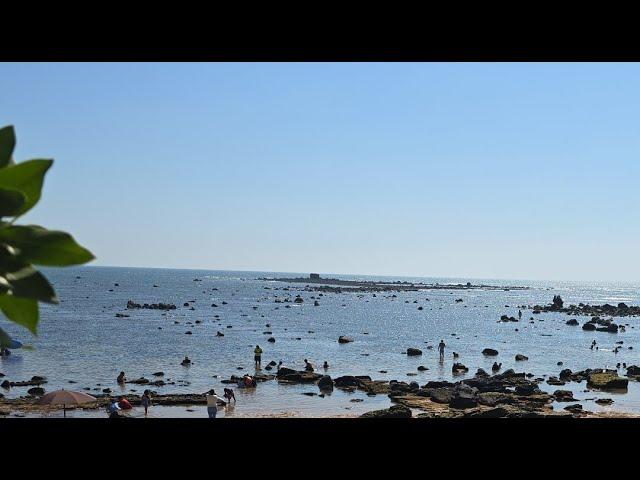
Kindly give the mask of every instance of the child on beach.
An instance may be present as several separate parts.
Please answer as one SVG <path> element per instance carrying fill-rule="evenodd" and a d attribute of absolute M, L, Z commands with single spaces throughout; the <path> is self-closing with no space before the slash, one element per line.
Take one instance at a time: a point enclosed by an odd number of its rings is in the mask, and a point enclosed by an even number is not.
<path fill-rule="evenodd" d="M 145 390 L 141 398 L 141 404 L 143 405 L 145 412 L 145 416 L 147 415 L 148 411 L 148 407 L 150 406 L 151 402 L 149 390 Z"/>
<path fill-rule="evenodd" d="M 236 398 L 234 393 L 232 389 L 228 388 L 224 388 L 224 392 L 223 397 L 227 399 L 228 402 L 230 402 L 232 398 L 235 404 L 236 402 Z"/>
<path fill-rule="evenodd" d="M 118 412 L 121 410 L 117 403 L 115 399 L 111 399 L 109 404 L 107 407 L 107 412 L 109 416 L 109 418 L 116 418 L 120 416 Z"/>

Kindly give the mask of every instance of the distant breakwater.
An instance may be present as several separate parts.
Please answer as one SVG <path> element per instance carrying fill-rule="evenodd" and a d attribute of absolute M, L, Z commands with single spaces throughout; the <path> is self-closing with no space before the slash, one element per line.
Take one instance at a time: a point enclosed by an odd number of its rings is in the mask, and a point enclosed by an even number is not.
<path fill-rule="evenodd" d="M 514 290 L 527 290 L 531 288 L 527 286 L 504 286 L 466 283 L 467 284 L 441 284 L 437 283 L 431 284 L 402 281 L 391 282 L 342 280 L 342 279 L 298 277 L 294 278 L 271 278 L 263 277 L 257 279 L 263 281 L 273 281 L 289 283 L 304 283 L 305 286 L 316 291 L 324 291 L 338 293 L 345 291 L 370 292 L 393 291 L 447 290 L 501 290 L 505 291 Z"/>

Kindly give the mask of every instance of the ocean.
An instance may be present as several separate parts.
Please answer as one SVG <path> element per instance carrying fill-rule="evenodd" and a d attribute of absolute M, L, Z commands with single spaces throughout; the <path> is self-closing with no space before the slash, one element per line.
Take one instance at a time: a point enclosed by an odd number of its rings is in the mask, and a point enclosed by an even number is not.
<path fill-rule="evenodd" d="M 583 283 L 472 279 L 356 276 L 322 273 L 323 277 L 351 280 L 407 281 L 429 283 L 465 283 L 531 287 L 525 290 L 437 290 L 366 293 L 323 293 L 304 291 L 305 284 L 257 280 L 262 277 L 290 277 L 309 276 L 303 273 L 88 267 L 44 270 L 61 299 L 60 305 L 42 305 L 38 337 L 2 318 L 0 326 L 29 347 L 0 360 L 0 371 L 11 381 L 28 380 L 34 375 L 47 376 L 46 391 L 62 388 L 98 393 L 109 387 L 115 394 L 140 393 L 146 387 L 130 384 L 122 388 L 115 381 L 120 370 L 130 379 L 145 377 L 154 381 L 153 372 L 162 371 L 175 384 L 151 388 L 158 393 L 202 393 L 212 388 L 222 393 L 222 379 L 253 372 L 253 349 L 257 343 L 263 350 L 263 367 L 272 360 L 302 371 L 307 358 L 321 374 L 324 360 L 330 364 L 326 373 L 334 377 L 342 375 L 369 375 L 375 380 L 417 381 L 422 385 L 430 380 L 454 380 L 451 369 L 454 360 L 469 367 L 468 378 L 480 367 L 489 372 L 494 361 L 502 362 L 502 370 L 511 368 L 541 377 L 557 376 L 562 369 L 615 368 L 615 364 L 640 365 L 640 328 L 635 328 L 638 317 L 615 319 L 618 324 L 628 325 L 624 333 L 587 332 L 564 324 L 571 317 L 583 323 L 590 318 L 551 312 L 534 315 L 527 308 L 520 322 L 499 323 L 501 315 L 517 316 L 519 305 L 549 304 L 554 295 L 561 295 L 566 304 L 639 304 L 640 285 L 625 283 Z M 283 385 L 274 380 L 260 383 L 255 390 L 236 389 L 237 405 L 219 416 L 255 416 L 274 415 L 307 417 L 356 416 L 367 411 L 391 406 L 387 395 L 371 397 L 359 391 L 350 394 L 337 389 L 323 398 L 303 394 L 318 391 L 315 385 Z M 586 410 L 640 413 L 640 383 L 631 380 L 627 393 L 584 392 L 586 384 L 568 383 L 560 388 L 541 383 L 541 389 L 551 392 L 559 388 L 571 390 Z M 159 416 L 206 416 L 205 407 L 156 407 Z M 174 303 L 178 309 L 166 311 L 125 308 L 129 299 L 137 303 Z M 26 386 L 0 391 L 9 398 L 26 395 Z M 445 362 L 438 363 L 437 343 L 442 339 L 447 344 Z M 274 303 L 287 295 L 302 295 L 304 303 Z M 594 404 L 596 398 L 614 398 L 611 407 Z M 498 349 L 499 357 L 484 357 L 483 348 Z M 422 356 L 406 356 L 408 347 L 421 348 Z M 354 338 L 354 343 L 338 344 L 341 334 Z M 77 411 L 75 416 L 92 415 L 105 416 L 103 412 Z M 185 355 L 194 363 L 188 368 L 180 364 Z M 529 357 L 529 361 L 514 361 L 518 352 Z M 613 351 L 618 341 L 624 341 L 618 354 Z M 588 348 L 595 338 L 599 350 Z M 266 341 L 271 335 L 277 340 L 273 344 Z M 192 301 L 193 310 L 183 304 Z M 131 317 L 117 318 L 117 312 Z"/>

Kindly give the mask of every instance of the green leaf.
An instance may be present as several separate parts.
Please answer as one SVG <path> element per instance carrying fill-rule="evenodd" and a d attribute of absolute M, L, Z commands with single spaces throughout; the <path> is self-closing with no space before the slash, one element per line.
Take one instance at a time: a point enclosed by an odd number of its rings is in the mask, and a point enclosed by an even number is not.
<path fill-rule="evenodd" d="M 16 140 L 14 128 L 13 126 L 7 126 L 0 129 L 0 168 L 4 167 L 10 164 L 12 155 L 16 144 Z"/>
<path fill-rule="evenodd" d="M 18 190 L 5 188 L 0 188 L 0 216 L 16 216 L 25 203 L 26 199 L 25 195 Z"/>
<path fill-rule="evenodd" d="M 0 188 L 6 188 L 19 190 L 25 195 L 26 199 L 25 203 L 18 211 L 18 216 L 28 211 L 39 201 L 45 174 L 52 164 L 54 160 L 36 159 L 9 166 L 5 168 L 0 168 Z"/>
<path fill-rule="evenodd" d="M 0 309 L 8 319 L 27 328 L 35 335 L 39 318 L 38 305 L 37 300 L 33 299 L 21 298 L 8 295 L 0 295 Z"/>
<path fill-rule="evenodd" d="M 0 348 L 4 348 L 8 346 L 10 344 L 11 340 L 10 336 L 2 329 L 0 327 Z"/>
<path fill-rule="evenodd" d="M 49 230 L 35 225 L 27 226 L 13 226 L 0 228 L 0 241 L 11 245 L 20 250 L 20 256 L 26 260 L 35 264 L 54 266 L 66 266 L 87 263 L 95 258 L 91 252 L 76 243 L 72 236 L 66 232 Z"/>
<path fill-rule="evenodd" d="M 3 276 L 0 276 L 0 294 L 4 294 L 9 292 L 10 290 L 11 292 L 11 285 L 9 281 Z"/>
<path fill-rule="evenodd" d="M 5 275 L 11 286 L 12 294 L 15 297 L 30 298 L 49 303 L 58 303 L 59 301 L 53 288 L 44 276 L 30 265 L 29 267 L 23 269 L 18 272 Z"/>
<path fill-rule="evenodd" d="M 0 275 L 16 272 L 29 266 L 29 265 L 17 255 L 18 252 L 15 248 L 5 244 L 0 243 Z"/>

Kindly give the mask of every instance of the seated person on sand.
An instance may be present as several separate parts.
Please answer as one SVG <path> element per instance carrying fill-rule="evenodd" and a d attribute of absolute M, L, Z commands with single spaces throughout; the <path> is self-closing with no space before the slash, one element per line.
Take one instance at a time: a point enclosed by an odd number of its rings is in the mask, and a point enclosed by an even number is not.
<path fill-rule="evenodd" d="M 186 366 L 190 365 L 191 364 L 191 360 L 187 357 L 189 356 L 185 356 L 185 357 L 181 363 L 181 365 Z"/>
<path fill-rule="evenodd" d="M 309 372 L 313 372 L 314 370 L 314 368 L 312 364 L 306 359 L 304 359 L 305 365 L 305 371 Z"/>
<path fill-rule="evenodd" d="M 124 384 L 126 381 L 125 373 L 122 371 L 121 371 L 117 378 L 117 383 L 120 384 Z"/>
<path fill-rule="evenodd" d="M 131 404 L 126 398 L 122 396 L 118 398 L 118 402 L 117 404 L 120 409 L 125 410 L 130 410 L 133 408 Z"/>

